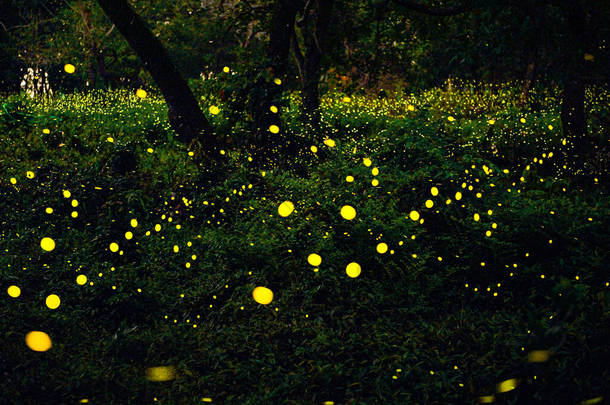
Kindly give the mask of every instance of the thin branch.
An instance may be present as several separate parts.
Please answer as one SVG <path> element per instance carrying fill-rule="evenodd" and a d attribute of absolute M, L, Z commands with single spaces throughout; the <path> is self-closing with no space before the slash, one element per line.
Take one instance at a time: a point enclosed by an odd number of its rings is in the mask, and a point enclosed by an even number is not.
<path fill-rule="evenodd" d="M 291 38 L 291 43 L 292 53 L 295 59 L 298 71 L 299 71 L 299 78 L 301 83 L 301 87 L 305 86 L 304 85 L 304 77 L 303 72 L 304 60 L 304 56 L 299 46 L 297 38 L 296 33 L 293 26 L 293 30 Z"/>
<path fill-rule="evenodd" d="M 113 24 L 109 30 L 104 34 L 104 37 L 106 37 L 110 35 L 115 28 L 116 26 Z"/>
<path fill-rule="evenodd" d="M 303 10 L 303 17 L 296 21 L 297 26 L 302 27 L 306 25 L 308 17 L 310 13 L 311 8 L 313 4 L 316 0 L 308 0 Z"/>

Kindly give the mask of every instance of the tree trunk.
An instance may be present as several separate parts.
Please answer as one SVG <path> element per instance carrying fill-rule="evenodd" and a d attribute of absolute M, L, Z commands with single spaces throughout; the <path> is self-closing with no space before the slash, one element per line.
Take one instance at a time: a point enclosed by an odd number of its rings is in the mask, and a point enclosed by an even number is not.
<path fill-rule="evenodd" d="M 587 134 L 586 119 L 584 106 L 585 98 L 585 84 L 579 77 L 571 77 L 565 83 L 563 92 L 561 110 L 561 118 L 563 129 L 565 134 L 574 141 L 582 139 Z"/>
<path fill-rule="evenodd" d="M 167 52 L 158 39 L 153 35 L 144 22 L 130 6 L 126 0 L 97 0 L 104 12 L 120 32 L 141 60 L 162 92 L 168 106 L 168 115 L 171 126 L 176 132 L 180 141 L 187 143 L 198 139 L 202 144 L 205 151 L 211 151 L 215 145 L 209 124 L 202 112 L 195 97 L 182 76 L 171 61 Z"/>
<path fill-rule="evenodd" d="M 282 91 L 288 69 L 288 62 L 292 34 L 294 29 L 296 15 L 301 5 L 300 0 L 277 0 L 273 17 L 267 54 L 269 63 L 266 67 L 272 79 L 280 79 L 283 83 L 278 85 L 264 77 L 260 78 L 256 84 L 256 90 L 262 91 L 261 97 L 255 100 L 254 112 L 257 131 L 261 140 L 269 140 L 269 125 L 280 126 L 279 114 L 270 111 L 271 106 L 281 107 L 280 103 Z M 268 146 L 268 142 L 262 143 Z"/>
<path fill-rule="evenodd" d="M 593 16 L 591 10 L 587 10 L 587 1 L 566 0 L 561 3 L 572 37 L 566 53 L 566 78 L 563 91 L 561 110 L 561 119 L 564 136 L 573 144 L 571 160 L 581 167 L 584 162 L 584 158 L 591 146 L 587 128 L 587 119 L 585 109 L 585 98 L 586 76 L 588 69 L 585 53 L 589 52 L 593 53 L 596 47 L 595 28 L 592 22 Z"/>
<path fill-rule="evenodd" d="M 529 55 L 529 59 L 524 76 L 524 80 L 521 91 L 519 104 L 522 106 L 526 104 L 528 99 L 529 91 L 533 82 L 534 77 L 535 67 L 536 52 L 532 51 Z"/>
<path fill-rule="evenodd" d="M 314 28 L 310 30 L 306 38 L 306 52 L 304 66 L 303 111 L 305 118 L 309 119 L 314 126 L 319 125 L 319 100 L 318 85 L 320 73 L 320 67 L 327 30 L 329 27 L 333 4 L 333 0 L 317 0 L 317 15 Z"/>

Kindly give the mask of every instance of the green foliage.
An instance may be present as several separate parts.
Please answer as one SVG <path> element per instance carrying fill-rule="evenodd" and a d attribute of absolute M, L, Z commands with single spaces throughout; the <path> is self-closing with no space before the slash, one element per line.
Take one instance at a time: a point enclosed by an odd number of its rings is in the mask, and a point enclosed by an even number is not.
<path fill-rule="evenodd" d="M 468 83 L 384 99 L 330 93 L 322 102 L 322 127 L 314 133 L 297 122 L 298 95 L 289 97 L 291 107 L 281 112 L 286 126 L 274 141 L 293 140 L 298 147 L 294 154 L 278 154 L 275 167 L 261 168 L 249 161 L 248 143 L 230 149 L 228 166 L 212 173 L 188 154 L 188 148 L 173 141 L 163 101 L 153 94 L 142 100 L 129 91 L 78 93 L 40 100 L 15 95 L 0 101 L 0 211 L 2 215 L 0 274 L 3 288 L 19 284 L 23 293 L 16 299 L 3 295 L 0 316 L 3 343 L 0 358 L 6 373 L 0 385 L 4 395 L 24 403 L 70 403 L 86 397 L 92 403 L 199 403 L 206 396 L 218 403 L 465 403 L 494 392 L 496 384 L 511 377 L 521 379 L 517 389 L 497 396 L 498 403 L 577 402 L 602 395 L 608 374 L 605 350 L 608 332 L 608 223 L 607 173 L 598 173 L 577 182 L 561 164 L 562 143 L 555 89 L 536 90 L 532 104 L 517 108 L 518 85 L 485 86 Z M 222 99 L 212 80 L 198 90 L 204 110 L 216 104 L 222 112 L 209 118 L 219 131 L 233 137 L 244 110 L 232 111 L 231 95 Z M 31 352 L 22 340 L 29 330 L 47 330 L 55 346 L 46 353 Z M 591 89 L 588 106 L 593 127 L 607 114 L 605 89 Z M 148 382 L 144 377 L 147 366 L 175 365 L 178 378 L 167 382 Z M 259 284 L 273 289 L 276 298 L 268 307 L 255 304 L 250 293 Z M 530 350 L 552 350 L 547 363 L 527 363 Z M 277 216 L 277 206 L 286 199 L 295 203 L 295 211 L 285 219 Z M 58 248 L 45 254 L 38 245 L 42 235 L 53 235 Z M 338 213 L 344 203 L 356 207 L 357 218 L 347 222 Z M 362 266 L 361 276 L 348 279 L 344 266 L 353 260 Z M 45 308 L 44 299 L 53 292 L 63 299 L 57 311 Z M 305 259 L 314 251 L 324 258 L 317 272 Z M 75 275 L 85 273 L 93 285 L 78 286 Z M 387 242 L 391 251 L 380 255 L 374 250 L 378 242 Z M 408 218 L 412 209 L 422 214 L 423 224 Z M 110 253 L 108 243 L 117 242 L 124 254 Z M 232 76 L 224 79 L 238 88 L 241 78 Z M 335 148 L 323 144 L 325 136 L 336 141 Z M 441 191 L 437 198 L 430 194 L 432 185 Z M 134 240 L 124 239 L 127 230 L 134 231 Z M 424 208 L 426 199 L 434 200 L 434 208 Z M 137 229 L 128 224 L 137 217 Z"/>

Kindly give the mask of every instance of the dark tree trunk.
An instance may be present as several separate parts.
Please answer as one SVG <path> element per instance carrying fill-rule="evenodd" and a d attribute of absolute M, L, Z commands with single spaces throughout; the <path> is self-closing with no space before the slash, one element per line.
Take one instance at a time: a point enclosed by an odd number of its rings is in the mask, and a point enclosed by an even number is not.
<path fill-rule="evenodd" d="M 563 91 L 561 110 L 561 120 L 564 133 L 575 145 L 580 144 L 587 133 L 587 125 L 584 105 L 585 101 L 585 83 L 581 78 L 573 76 L 566 81 Z"/>
<path fill-rule="evenodd" d="M 594 17 L 585 0 L 564 0 L 561 4 L 566 18 L 566 22 L 572 35 L 571 42 L 568 46 L 566 54 L 566 70 L 561 109 L 561 118 L 564 135 L 574 145 L 573 154 L 577 161 L 582 161 L 584 155 L 589 148 L 590 139 L 588 139 L 587 120 L 585 109 L 585 95 L 586 79 L 588 68 L 585 53 L 593 53 L 597 44 L 595 37 L 595 27 L 592 21 Z"/>
<path fill-rule="evenodd" d="M 97 0 L 104 12 L 120 32 L 141 60 L 159 87 L 167 103 L 169 120 L 172 127 L 176 132 L 180 141 L 188 143 L 194 140 L 200 141 L 206 151 L 211 151 L 216 145 L 213 139 L 210 126 L 202 112 L 195 97 L 182 76 L 171 61 L 170 57 L 158 39 L 153 35 L 144 22 L 130 6 L 126 0 Z"/>
<path fill-rule="evenodd" d="M 530 89 L 534 79 L 535 68 L 536 64 L 536 56 L 537 52 L 534 50 L 529 53 L 528 62 L 524 76 L 524 80 L 523 85 L 521 89 L 520 100 L 519 102 L 521 106 L 525 105 L 527 102 Z"/>
<path fill-rule="evenodd" d="M 319 114 L 318 110 L 319 104 L 319 100 L 318 85 L 320 73 L 320 66 L 328 28 L 329 27 L 333 4 L 333 0 L 318 0 L 316 13 L 315 26 L 309 30 L 306 39 L 306 51 L 304 64 L 303 113 L 316 127 L 319 122 Z"/>
<path fill-rule="evenodd" d="M 283 80 L 288 70 L 288 62 L 290 47 L 290 42 L 294 28 L 296 16 L 303 3 L 298 0 L 278 0 L 276 4 L 275 11 L 273 18 L 269 42 L 268 55 L 270 62 L 270 67 L 274 76 Z"/>
<path fill-rule="evenodd" d="M 280 103 L 282 91 L 288 69 L 290 45 L 297 12 L 303 4 L 298 0 L 276 0 L 267 53 L 269 64 L 267 68 L 272 80 L 268 81 L 266 77 L 261 77 L 256 84 L 257 89 L 262 91 L 261 97 L 254 101 L 256 104 L 254 108 L 256 127 L 260 139 L 269 140 L 269 125 L 275 125 L 280 127 L 279 115 L 270 111 L 271 106 L 281 107 Z M 279 85 L 274 83 L 272 79 L 280 79 L 283 83 Z M 268 142 L 262 142 L 267 146 Z"/>

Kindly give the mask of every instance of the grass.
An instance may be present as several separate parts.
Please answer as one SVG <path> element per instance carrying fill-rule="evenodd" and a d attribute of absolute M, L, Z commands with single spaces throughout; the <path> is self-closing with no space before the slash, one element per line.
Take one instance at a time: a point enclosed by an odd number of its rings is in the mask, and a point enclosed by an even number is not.
<path fill-rule="evenodd" d="M 201 403 L 204 398 L 220 403 L 460 403 L 487 400 L 510 404 L 532 401 L 576 403 L 606 395 L 608 318 L 608 221 L 607 174 L 601 171 L 576 179 L 564 165 L 563 153 L 571 147 L 561 134 L 556 91 L 537 89 L 529 105 L 517 106 L 518 85 L 487 86 L 468 84 L 452 89 L 433 89 L 414 95 L 379 100 L 333 93 L 322 100 L 322 130 L 313 133 L 297 123 L 298 96 L 290 96 L 280 139 L 298 139 L 298 153 L 277 155 L 277 164 L 257 167 L 249 161 L 248 146 L 235 147 L 226 166 L 206 171 L 170 133 L 163 101 L 152 94 L 142 101 L 126 90 L 65 95 L 49 100 L 31 100 L 21 95 L 6 97 L 0 117 L 0 211 L 2 215 L 0 273 L 3 288 L 19 285 L 22 294 L 15 299 L 4 293 L 0 310 L 2 393 L 23 403 L 74 403 L 86 399 L 91 403 Z M 592 136 L 603 137 L 608 91 L 590 88 L 588 106 Z M 33 329 L 47 332 L 54 344 L 48 352 L 33 352 L 24 343 L 24 335 Z M 210 119 L 231 137 L 246 137 L 243 131 L 230 132 L 233 123 L 222 101 L 205 99 L 222 110 Z M 172 366 L 176 377 L 163 383 L 146 380 L 146 369 L 156 366 Z M 257 304 L 250 293 L 259 284 L 274 291 L 274 301 L 266 306 Z M 550 351 L 548 362 L 528 362 L 528 353 L 538 350 Z M 293 201 L 296 210 L 284 219 L 277 214 L 280 202 Z M 349 222 L 338 213 L 344 204 L 356 207 L 357 217 Z M 344 266 L 354 261 L 362 266 L 361 276 L 347 277 Z M 53 238 L 58 246 L 51 252 L 42 251 L 39 242 L 45 235 Z M 62 304 L 53 311 L 44 304 L 48 294 L 59 294 Z M 498 383 L 516 378 L 516 389 L 498 393 Z M 307 264 L 307 256 L 315 251 L 323 258 L 319 268 Z M 375 250 L 381 241 L 390 247 L 383 255 Z M 81 273 L 89 279 L 84 286 L 74 282 Z M 424 222 L 412 221 L 410 211 L 417 211 Z M 119 243 L 120 252 L 110 252 L 111 242 Z M 336 141 L 333 148 L 322 142 L 328 137 Z"/>

